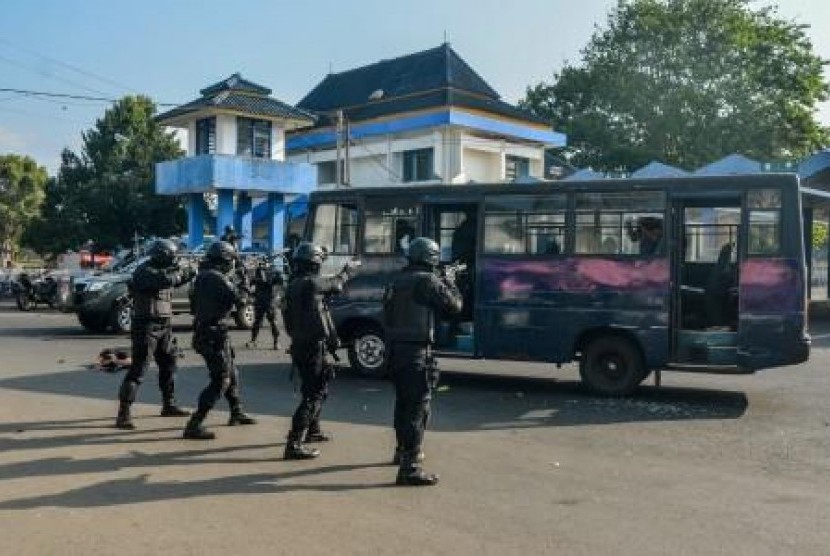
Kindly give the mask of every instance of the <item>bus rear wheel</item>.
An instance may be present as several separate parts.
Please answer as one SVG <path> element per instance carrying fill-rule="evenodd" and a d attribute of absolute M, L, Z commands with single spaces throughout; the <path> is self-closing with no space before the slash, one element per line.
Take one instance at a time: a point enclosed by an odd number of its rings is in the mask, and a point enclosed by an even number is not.
<path fill-rule="evenodd" d="M 591 341 L 584 349 L 580 363 L 580 374 L 583 384 L 596 393 L 606 396 L 612 396 L 616 397 L 630 395 L 644 379 L 647 375 L 642 357 L 639 351 L 631 341 L 619 336 L 602 336 Z"/>

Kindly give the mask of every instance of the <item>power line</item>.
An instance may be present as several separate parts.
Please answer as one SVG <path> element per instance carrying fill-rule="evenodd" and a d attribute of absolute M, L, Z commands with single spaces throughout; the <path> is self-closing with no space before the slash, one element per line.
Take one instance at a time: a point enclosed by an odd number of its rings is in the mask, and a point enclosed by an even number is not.
<path fill-rule="evenodd" d="M 25 64 L 13 59 L 4 56 L 0 56 L 0 61 L 2 61 L 13 66 L 29 71 L 43 77 L 50 78 L 64 83 L 76 88 L 98 94 L 108 94 L 96 89 L 92 88 L 69 79 L 60 76 L 47 73 L 30 67 Z"/>
<path fill-rule="evenodd" d="M 22 46 L 16 44 L 0 36 L 0 42 L 10 45 L 20 50 L 76 72 L 80 74 L 117 87 L 129 91 L 135 91 L 136 89 L 107 78 L 73 65 Z"/>
<path fill-rule="evenodd" d="M 0 88 L 0 92 L 6 92 L 24 95 L 49 97 L 54 98 L 63 98 L 81 100 L 105 102 L 110 103 L 120 100 L 115 98 L 101 97 L 63 93 L 58 93 L 11 88 Z M 156 102 L 156 106 L 179 106 L 179 103 L 164 103 Z"/>

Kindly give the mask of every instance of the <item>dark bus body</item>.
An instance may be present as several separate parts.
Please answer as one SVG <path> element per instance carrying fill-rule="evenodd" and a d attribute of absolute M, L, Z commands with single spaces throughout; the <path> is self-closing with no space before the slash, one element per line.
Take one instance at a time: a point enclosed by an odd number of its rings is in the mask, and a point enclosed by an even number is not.
<path fill-rule="evenodd" d="M 798 178 L 790 174 L 516 184 L 396 187 L 320 191 L 311 194 L 306 239 L 325 245 L 332 252 L 326 264 L 332 270 L 349 257 L 359 256 L 364 264 L 345 295 L 332 301 L 333 314 L 341 336 L 350 346 L 350 363 L 363 373 L 384 373 L 380 298 L 392 273 L 403 267 L 406 241 L 424 235 L 440 242 L 443 262 L 454 260 L 466 226 L 466 242 L 473 241 L 470 271 L 463 286 L 468 311 L 462 321 L 441 324 L 439 342 L 445 353 L 481 358 L 563 363 L 578 360 L 583 381 L 595 391 L 613 395 L 630 393 L 652 370 L 673 369 L 750 373 L 760 369 L 800 363 L 808 359 L 804 246 Z"/>

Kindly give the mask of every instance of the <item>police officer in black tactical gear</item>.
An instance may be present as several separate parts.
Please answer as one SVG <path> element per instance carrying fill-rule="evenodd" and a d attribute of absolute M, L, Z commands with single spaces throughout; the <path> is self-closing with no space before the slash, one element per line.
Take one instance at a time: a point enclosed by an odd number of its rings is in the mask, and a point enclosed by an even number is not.
<path fill-rule="evenodd" d="M 328 353 L 334 353 L 339 344 L 331 316 L 326 305 L 326 296 L 341 293 L 358 263 L 354 261 L 347 264 L 340 273 L 331 277 L 320 276 L 320 270 L 326 252 L 318 246 L 305 242 L 298 245 L 293 256 L 293 271 L 286 291 L 283 309 L 283 318 L 286 329 L 292 340 L 290 351 L 293 364 L 300 374 L 302 399 L 294 414 L 284 454 L 285 459 L 311 459 L 320 455 L 319 449 L 304 445 L 306 443 L 327 441 L 331 438 L 320 429 L 320 416 L 323 402 L 327 393 L 327 384 L 333 376 L 334 365 L 328 360 Z"/>
<path fill-rule="evenodd" d="M 149 365 L 149 357 L 153 356 L 158 366 L 160 387 L 163 403 L 161 416 L 186 416 L 190 413 L 176 406 L 174 398 L 174 375 L 176 368 L 176 347 L 171 327 L 173 289 L 191 280 L 195 274 L 189 266 L 180 267 L 176 262 L 177 247 L 171 240 L 161 239 L 154 242 L 148 250 L 149 259 L 137 267 L 132 276 L 130 286 L 134 304 L 131 335 L 132 345 L 132 364 L 121 385 L 119 392 L 120 405 L 115 426 L 122 429 L 134 429 L 130 408 Z"/>
<path fill-rule="evenodd" d="M 438 244 L 431 239 L 420 237 L 410 243 L 408 254 L 409 265 L 402 270 L 387 287 L 384 293 L 383 317 L 388 349 L 388 362 L 396 393 L 394 416 L 397 445 L 394 461 L 399 467 L 396 484 L 417 486 L 432 485 L 438 483 L 438 476 L 424 472 L 421 468 L 423 438 L 430 411 L 431 394 L 438 381 L 438 369 L 431 354 L 436 317 L 457 314 L 462 310 L 463 301 L 452 277 L 445 275 L 442 280 L 436 273 L 440 252 Z"/>
<path fill-rule="evenodd" d="M 281 274 L 270 264 L 268 258 L 262 258 L 257 266 L 253 279 L 255 316 L 251 331 L 251 339 L 245 346 L 253 349 L 257 347 L 257 339 L 263 318 L 267 318 L 269 323 L 273 341 L 273 347 L 276 351 L 279 347 L 279 331 L 277 326 L 275 305 L 279 302 L 284 284 Z"/>
<path fill-rule="evenodd" d="M 255 425 L 255 420 L 242 411 L 239 389 L 238 371 L 234 361 L 234 351 L 229 342 L 227 326 L 224 321 L 233 309 L 244 304 L 245 300 L 234 287 L 229 276 L 233 269 L 237 254 L 234 246 L 219 240 L 210 246 L 194 283 L 193 300 L 194 327 L 193 336 L 193 347 L 204 359 L 209 372 L 210 382 L 199 396 L 198 407 L 186 425 L 183 436 L 187 439 L 208 440 L 215 438 L 215 434 L 204 428 L 203 421 L 223 393 L 229 404 L 231 413 L 228 425 Z"/>

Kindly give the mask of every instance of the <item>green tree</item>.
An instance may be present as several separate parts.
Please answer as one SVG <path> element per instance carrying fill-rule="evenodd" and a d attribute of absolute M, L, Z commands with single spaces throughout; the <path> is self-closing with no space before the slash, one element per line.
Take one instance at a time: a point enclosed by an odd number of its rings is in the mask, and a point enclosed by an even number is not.
<path fill-rule="evenodd" d="M 655 159 L 692 170 L 736 151 L 761 160 L 799 158 L 826 144 L 830 135 L 815 119 L 817 103 L 828 99 L 828 86 L 821 75 L 826 62 L 816 55 L 802 25 L 779 17 L 774 7 L 751 9 L 749 0 L 621 0 L 610 13 L 605 28 L 598 28 L 583 51 L 580 65 L 566 65 L 551 83 L 543 82 L 528 88 L 521 105 L 550 120 L 555 128 L 570 135 L 566 154 L 575 165 L 607 170 L 622 169 L 630 171 Z"/>
<path fill-rule="evenodd" d="M 14 258 L 19 248 L 21 238 L 27 225 L 38 216 L 44 196 L 44 190 L 48 177 L 46 170 L 28 156 L 6 155 L 0 157 L 0 262 Z"/>
<path fill-rule="evenodd" d="M 186 221 L 181 198 L 156 195 L 154 191 L 155 163 L 179 157 L 183 154 L 176 139 L 153 119 L 157 107 L 149 98 L 141 96 L 127 96 L 110 107 L 91 129 L 82 134 L 83 144 L 80 154 L 64 149 L 58 177 L 48 186 L 43 218 L 27 235 L 28 243 L 40 251 L 56 252 L 77 246 L 89 239 L 106 248 L 129 244 L 134 234 L 167 236 L 181 232 Z"/>
<path fill-rule="evenodd" d="M 828 225 L 824 222 L 814 222 L 812 230 L 812 247 L 815 249 L 821 249 L 826 247 L 828 239 Z"/>

